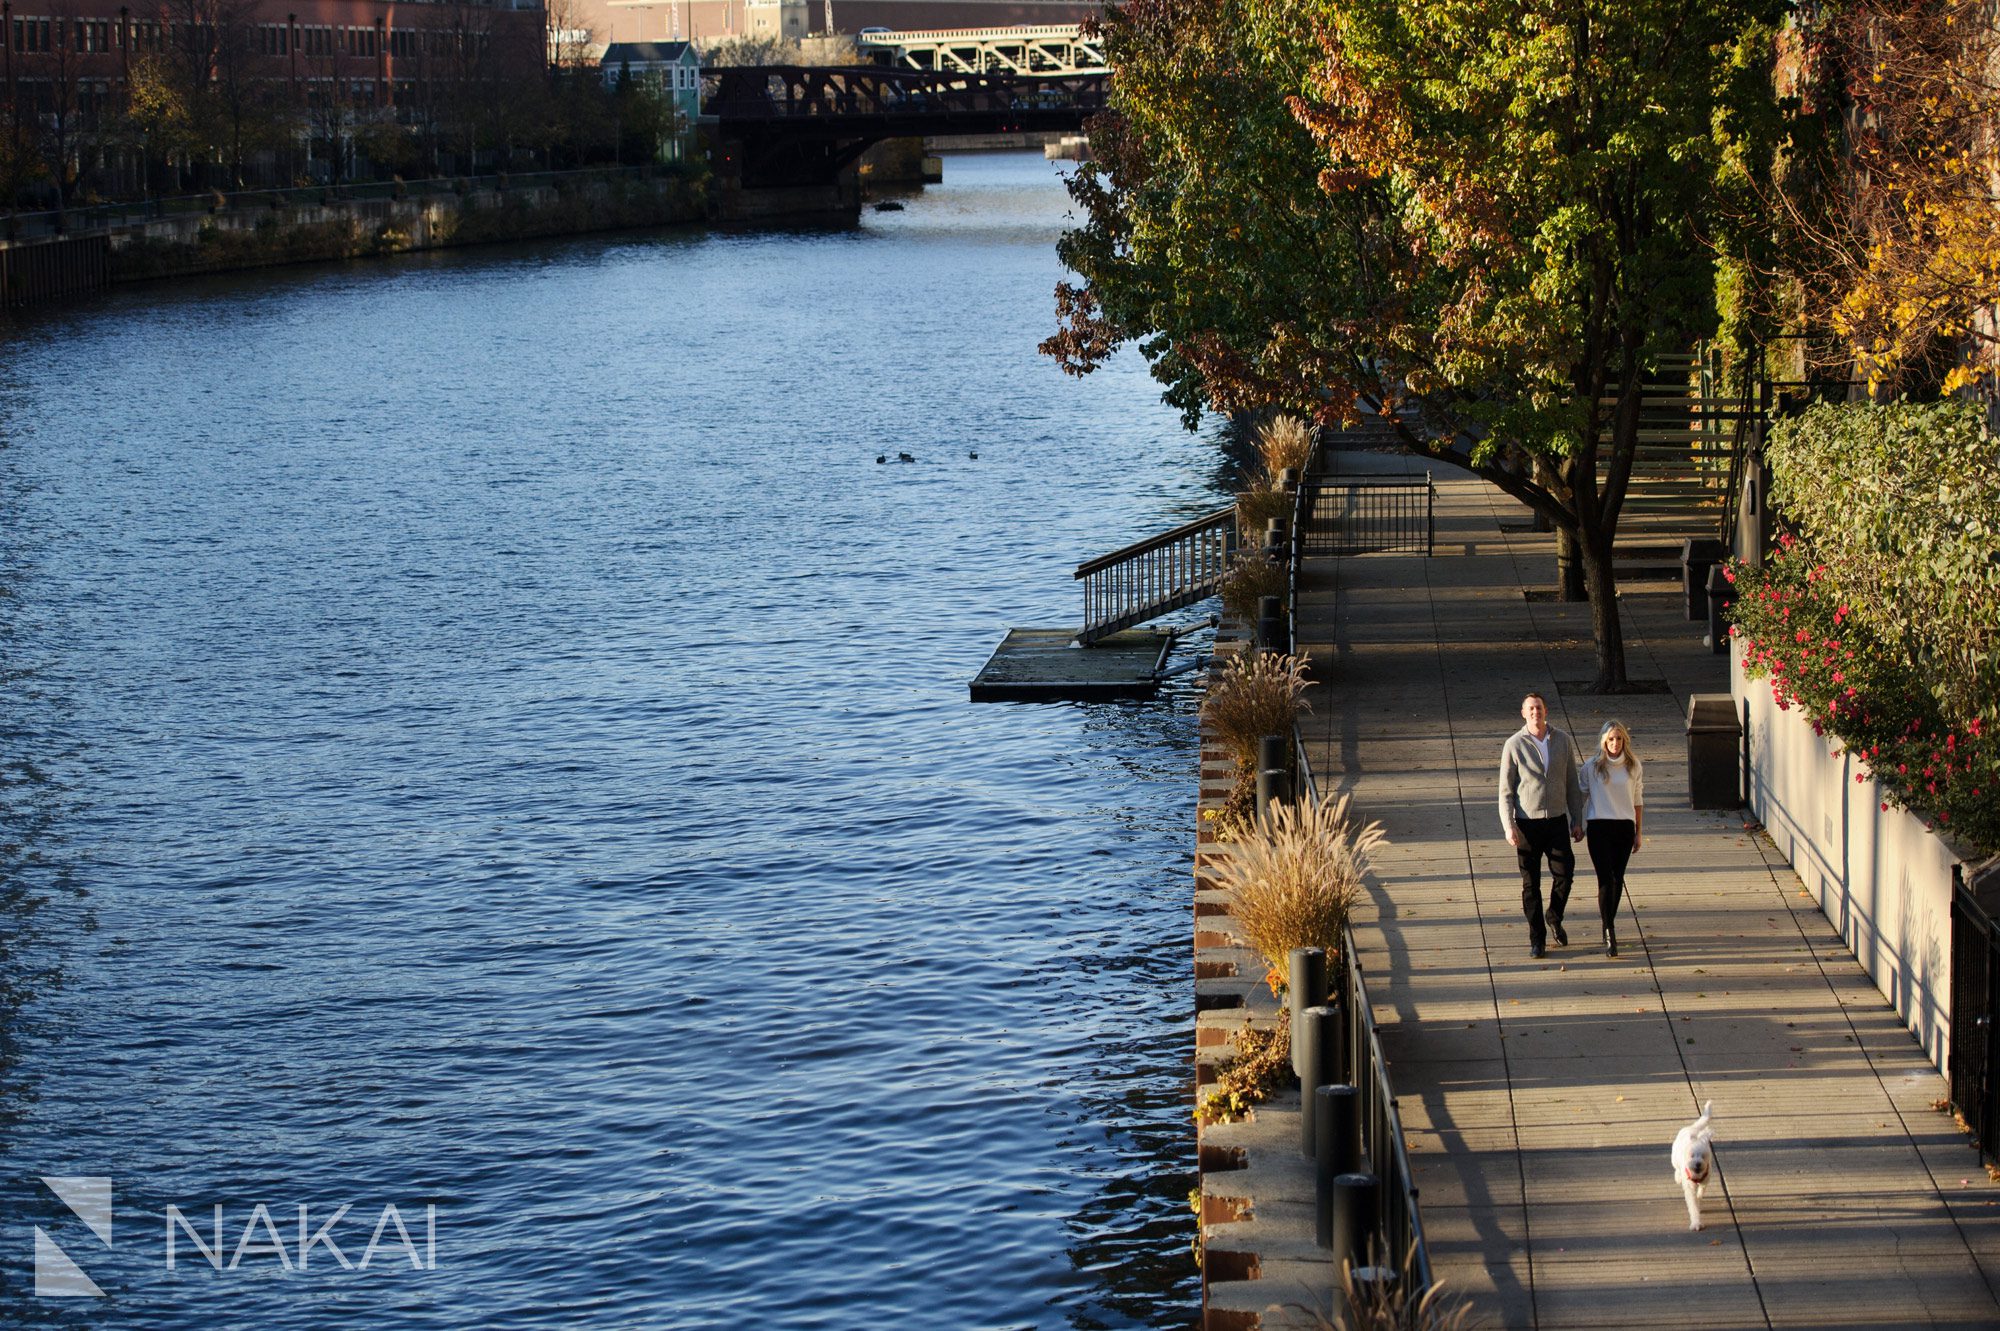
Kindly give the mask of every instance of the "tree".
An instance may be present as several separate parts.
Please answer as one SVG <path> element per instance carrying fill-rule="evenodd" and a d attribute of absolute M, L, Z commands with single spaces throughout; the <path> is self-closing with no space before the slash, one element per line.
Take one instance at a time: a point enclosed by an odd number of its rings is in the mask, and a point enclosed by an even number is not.
<path fill-rule="evenodd" d="M 1549 520 L 1571 550 L 1591 607 L 1600 692 L 1628 686 L 1611 551 L 1639 440 L 1642 387 L 1661 354 L 1684 350 L 1715 323 L 1714 262 L 1704 242 L 1718 226 L 1716 178 L 1725 156 L 1721 129 L 1772 104 L 1769 58 L 1776 0 L 1578 0 L 1534 5 L 1498 0 L 1317 0 L 1281 7 L 1250 0 L 1138 0 L 1106 19 L 1115 111 L 1091 128 L 1100 165 L 1075 177 L 1085 224 L 1065 238 L 1061 252 L 1086 285 L 1058 291 L 1060 330 L 1044 347 L 1073 372 L 1087 372 L 1124 341 L 1137 340 L 1184 414 L 1277 405 L 1327 423 L 1379 412 L 1410 450 L 1481 475 Z"/>
<path fill-rule="evenodd" d="M 1812 143 L 1774 199 L 1792 234 L 1792 261 L 1782 272 L 1781 298 L 1797 293 L 1808 325 L 1832 334 L 1813 345 L 1820 366 L 1858 374 L 1878 388 L 1956 388 L 1993 375 L 2000 336 L 1990 310 L 2000 299 L 2000 213 L 1992 197 L 2000 174 L 2000 142 L 1992 129 L 2000 112 L 2000 37 L 1982 0 L 1847 0 L 1815 7 L 1802 18 L 1798 84 L 1807 108 L 1838 128 Z"/>

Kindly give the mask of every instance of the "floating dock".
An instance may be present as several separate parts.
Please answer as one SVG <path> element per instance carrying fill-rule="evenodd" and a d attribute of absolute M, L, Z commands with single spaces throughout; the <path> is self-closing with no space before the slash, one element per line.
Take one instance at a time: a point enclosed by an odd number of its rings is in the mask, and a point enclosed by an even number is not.
<path fill-rule="evenodd" d="M 1078 630 L 1063 628 L 1013 628 L 970 685 L 971 701 L 1038 701 L 1096 700 L 1152 697 L 1177 634 L 1166 629 L 1127 629 L 1108 636 L 1087 648 L 1074 645 Z"/>

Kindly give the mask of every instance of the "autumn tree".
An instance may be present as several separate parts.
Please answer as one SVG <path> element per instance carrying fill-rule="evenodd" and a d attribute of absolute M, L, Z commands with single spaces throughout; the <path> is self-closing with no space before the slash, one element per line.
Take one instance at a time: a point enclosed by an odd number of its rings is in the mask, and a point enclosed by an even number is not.
<path fill-rule="evenodd" d="M 1845 0 L 1814 7 L 1800 19 L 1796 84 L 1807 110 L 1833 129 L 1807 143 L 1773 198 L 1791 235 L 1791 262 L 1780 271 L 1779 300 L 1794 300 L 1808 327 L 1829 335 L 1808 341 L 1817 368 L 1856 375 L 1883 389 L 1954 389 L 1994 374 L 2000 339 L 1991 311 L 2000 298 L 2000 211 L 1994 204 L 2000 177 L 2000 40 L 1985 0 Z"/>
<path fill-rule="evenodd" d="M 1662 354 L 1683 351 L 1714 324 L 1713 232 L 1724 126 L 1769 106 L 1772 0 L 1588 0 L 1535 4 L 1498 0 L 1314 0 L 1279 7 L 1254 0 L 1135 0 L 1106 19 L 1114 111 L 1091 129 L 1100 164 L 1075 178 L 1085 222 L 1063 241 L 1063 256 L 1085 284 L 1059 292 L 1060 331 L 1045 347 L 1074 372 L 1087 372 L 1123 343 L 1136 340 L 1184 413 L 1279 406 L 1325 423 L 1379 413 L 1409 450 L 1482 476 L 1548 519 L 1573 552 L 1592 611 L 1599 691 L 1628 686 L 1611 551 L 1638 447 L 1642 388 Z"/>

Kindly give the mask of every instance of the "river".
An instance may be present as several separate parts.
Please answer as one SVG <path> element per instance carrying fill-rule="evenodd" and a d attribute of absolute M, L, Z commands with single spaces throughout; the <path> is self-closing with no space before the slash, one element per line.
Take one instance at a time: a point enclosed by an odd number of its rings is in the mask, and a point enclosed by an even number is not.
<path fill-rule="evenodd" d="M 0 1323 L 124 1327 L 1181 1327 L 1192 1323 L 1189 914 L 1194 702 L 1185 687 L 1147 704 L 970 705 L 964 686 L 1009 625 L 1075 623 L 1074 564 L 1212 507 L 1220 468 L 1215 444 L 1183 433 L 1135 356 L 1077 382 L 1041 356 L 1067 203 L 1056 168 L 1028 154 L 954 156 L 945 183 L 846 234 L 637 234 L 134 288 L 14 323 L 0 368 L 0 1155 Z M 105 1297 L 37 1297 L 37 1228 Z"/>

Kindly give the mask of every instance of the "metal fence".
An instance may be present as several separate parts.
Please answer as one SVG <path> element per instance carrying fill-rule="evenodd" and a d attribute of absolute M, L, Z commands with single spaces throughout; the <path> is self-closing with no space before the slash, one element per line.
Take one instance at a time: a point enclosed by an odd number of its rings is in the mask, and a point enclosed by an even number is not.
<path fill-rule="evenodd" d="M 2000 1003 L 2000 928 L 1967 888 L 1962 865 L 1954 865 L 1951 911 L 1952 1003 L 1949 1087 L 1952 1101 L 1971 1129 L 1984 1161 L 2000 1161 L 1995 1129 L 2000 1126 L 2000 1094 L 1994 1078 L 1996 1058 L 1994 1017 Z"/>
<path fill-rule="evenodd" d="M 1352 555 L 1370 553 L 1432 553 L 1435 534 L 1435 484 L 1427 474 L 1402 476 L 1338 475 L 1311 477 L 1301 485 L 1299 551 L 1306 555 Z"/>
<path fill-rule="evenodd" d="M 1418 1206 L 1418 1190 L 1413 1181 L 1404 1134 L 1388 1064 L 1383 1054 L 1356 942 L 1351 927 L 1343 930 L 1338 973 L 1328 977 L 1329 994 L 1339 997 L 1346 1030 L 1344 1045 L 1349 1066 L 1334 1075 L 1356 1089 L 1363 1151 L 1369 1169 L 1379 1182 L 1374 1231 L 1382 1243 L 1382 1262 L 1399 1273 L 1413 1302 L 1432 1288 L 1434 1278 Z M 1302 799 L 1317 800 L 1320 793 L 1301 734 L 1295 723 L 1292 737 L 1297 758 Z"/>
<path fill-rule="evenodd" d="M 1077 638 L 1086 645 L 1121 629 L 1195 603 L 1215 594 L 1234 548 L 1235 511 L 1233 506 L 1209 514 L 1174 529 L 1090 561 L 1077 568 L 1074 577 L 1084 583 L 1084 625 Z"/>

